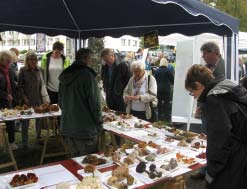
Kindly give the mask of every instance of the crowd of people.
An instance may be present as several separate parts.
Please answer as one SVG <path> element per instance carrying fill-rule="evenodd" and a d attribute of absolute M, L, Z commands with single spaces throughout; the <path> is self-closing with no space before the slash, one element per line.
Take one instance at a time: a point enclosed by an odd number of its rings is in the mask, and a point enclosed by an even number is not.
<path fill-rule="evenodd" d="M 38 65 L 38 60 L 36 52 L 32 51 L 28 51 L 25 58 L 24 66 L 18 70 L 17 59 L 19 52 L 17 49 L 13 48 L 8 51 L 1 51 L 0 54 L 0 109 L 6 108 L 10 109 L 17 106 L 24 105 L 33 107 L 41 105 L 41 104 L 50 102 L 53 104 L 58 104 L 58 95 L 59 81 L 58 76 L 62 73 L 63 69 L 67 68 L 70 64 L 70 60 L 63 55 L 63 51 L 64 47 L 63 43 L 59 42 L 55 42 L 53 45 L 53 50 L 49 52 L 42 57 L 42 63 L 40 68 Z M 12 150 L 16 150 L 18 147 L 15 143 L 15 127 L 21 123 L 22 144 L 23 148 L 28 148 L 28 136 L 29 120 L 23 120 L 21 121 L 7 121 L 6 123 L 9 143 Z M 36 142 L 42 144 L 41 131 L 41 122 L 40 118 L 35 120 L 36 132 Z M 45 83 L 47 88 L 46 89 L 49 95 L 49 100 L 45 102 L 42 98 L 42 84 Z"/>
<path fill-rule="evenodd" d="M 42 83 L 46 85 L 51 104 L 59 104 L 62 111 L 61 117 L 59 121 L 61 133 L 64 141 L 67 145 L 72 157 L 94 153 L 98 151 L 99 136 L 103 128 L 101 94 L 96 78 L 97 73 L 91 68 L 93 53 L 90 49 L 84 48 L 79 49 L 75 56 L 75 61 L 71 64 L 70 60 L 63 55 L 63 43 L 55 42 L 53 46 L 53 50 L 42 57 L 41 69 L 38 65 L 36 52 L 30 51 L 26 54 L 25 66 L 20 69 L 17 76 L 16 71 L 16 52 L 4 51 L 0 52 L 0 108 L 11 108 L 20 104 L 35 106 L 45 103 L 41 93 Z M 247 188 L 247 184 L 244 178 L 247 174 L 247 113 L 247 100 L 246 77 L 242 80 L 240 85 L 225 79 L 225 63 L 220 54 L 219 48 L 214 42 L 207 42 L 201 46 L 202 56 L 207 65 L 194 65 L 188 70 L 185 82 L 185 87 L 194 98 L 198 99 L 198 107 L 202 113 L 202 126 L 207 134 L 207 167 L 198 173 L 207 179 L 207 189 L 220 188 Z M 103 87 L 106 97 L 106 104 L 110 109 L 131 114 L 141 119 L 152 122 L 156 121 L 153 109 L 158 106 L 158 120 L 170 120 L 170 102 L 174 77 L 174 73 L 165 57 L 159 57 L 159 68 L 152 74 L 146 71 L 146 64 L 138 58 L 132 62 L 117 59 L 113 51 L 106 47 L 101 53 L 102 64 L 101 75 L 103 82 Z M 11 121 L 6 122 L 9 141 L 12 148 L 16 150 L 14 129 L 15 123 Z M 25 148 L 28 143 L 28 121 L 22 121 L 22 143 Z M 36 119 L 36 139 L 40 140 L 40 120 Z M 118 146 L 121 142 L 116 136 Z"/>

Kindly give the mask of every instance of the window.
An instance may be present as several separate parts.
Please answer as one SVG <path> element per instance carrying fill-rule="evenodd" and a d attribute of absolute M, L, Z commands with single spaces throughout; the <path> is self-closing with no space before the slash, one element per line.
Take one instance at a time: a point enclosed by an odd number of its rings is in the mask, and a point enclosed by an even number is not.
<path fill-rule="evenodd" d="M 30 45 L 34 46 L 35 44 L 35 40 L 33 39 L 30 40 Z"/>
<path fill-rule="evenodd" d="M 8 39 L 7 44 L 9 46 L 13 46 L 14 44 L 13 45 L 13 40 L 12 39 Z"/>
<path fill-rule="evenodd" d="M 53 43 L 53 39 L 52 38 L 48 38 L 48 45 L 52 45 Z"/>
<path fill-rule="evenodd" d="M 121 46 L 125 46 L 126 44 L 126 39 L 121 39 Z"/>
<path fill-rule="evenodd" d="M 133 46 L 137 46 L 137 41 L 135 40 L 133 40 Z"/>
<path fill-rule="evenodd" d="M 128 46 L 131 46 L 131 40 L 129 38 L 128 42 Z"/>
<path fill-rule="evenodd" d="M 20 41 L 21 40 L 17 39 L 14 41 L 14 45 L 20 46 L 18 45 L 20 45 Z"/>

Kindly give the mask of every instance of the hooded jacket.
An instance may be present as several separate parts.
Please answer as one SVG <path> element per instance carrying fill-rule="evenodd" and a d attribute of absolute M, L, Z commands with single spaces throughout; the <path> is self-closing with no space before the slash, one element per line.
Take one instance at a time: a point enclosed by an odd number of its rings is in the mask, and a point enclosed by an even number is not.
<path fill-rule="evenodd" d="M 60 82 L 59 91 L 59 104 L 62 110 L 61 121 L 61 131 L 62 135 L 69 137 L 88 140 L 97 137 L 102 129 L 102 118 L 101 105 L 99 91 L 95 77 L 96 77 L 96 72 L 90 68 L 81 64 L 81 62 L 76 61 L 69 67 L 63 71 L 59 78 Z"/>
<path fill-rule="evenodd" d="M 235 188 L 242 189 L 247 189 L 247 182 L 245 181 L 247 177 L 247 113 L 247 91 L 244 87 L 237 85 L 231 81 L 225 80 L 218 83 L 211 83 L 207 86 L 205 88 L 198 100 L 199 102 L 203 103 L 202 112 L 206 119 L 207 139 L 207 173 L 206 178 L 208 182 L 207 184 L 207 188 L 214 189 L 218 188 L 231 189 Z"/>

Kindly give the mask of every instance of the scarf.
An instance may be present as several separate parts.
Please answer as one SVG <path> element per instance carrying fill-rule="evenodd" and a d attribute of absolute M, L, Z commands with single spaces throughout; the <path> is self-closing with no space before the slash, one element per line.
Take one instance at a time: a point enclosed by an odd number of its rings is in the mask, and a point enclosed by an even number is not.
<path fill-rule="evenodd" d="M 143 73 L 145 74 L 141 77 L 143 78 L 141 78 L 137 81 L 134 80 L 136 79 L 133 79 L 134 93 L 135 96 L 138 95 L 141 87 L 146 78 L 146 73 Z"/>
<path fill-rule="evenodd" d="M 5 78 L 6 79 L 7 89 L 8 94 L 11 94 L 11 87 L 9 75 L 9 65 L 6 65 L 5 67 L 1 65 L 0 68 L 1 72 L 2 71 Z"/>

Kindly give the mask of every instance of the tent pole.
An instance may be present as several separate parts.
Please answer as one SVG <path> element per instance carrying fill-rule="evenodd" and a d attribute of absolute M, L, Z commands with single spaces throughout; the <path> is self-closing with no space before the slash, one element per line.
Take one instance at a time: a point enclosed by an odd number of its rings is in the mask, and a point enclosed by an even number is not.
<path fill-rule="evenodd" d="M 239 58 L 238 49 L 239 45 L 238 44 L 238 39 L 237 41 L 238 37 L 238 34 L 233 34 L 234 36 L 233 46 L 234 44 L 233 49 L 234 54 L 233 61 L 235 64 L 234 77 L 235 81 L 239 81 Z"/>
<path fill-rule="evenodd" d="M 74 51 L 75 55 L 77 51 L 77 38 L 74 38 L 74 47 L 75 53 Z"/>
<path fill-rule="evenodd" d="M 226 78 L 228 79 L 232 79 L 231 74 L 232 70 L 231 63 L 232 58 L 231 60 L 232 55 L 231 57 L 232 53 L 232 46 L 231 41 L 232 43 L 231 37 L 226 37 L 227 41 L 226 39 Z"/>
<path fill-rule="evenodd" d="M 81 47 L 81 32 L 79 30 L 79 40 L 78 38 L 79 42 L 79 50 Z"/>

